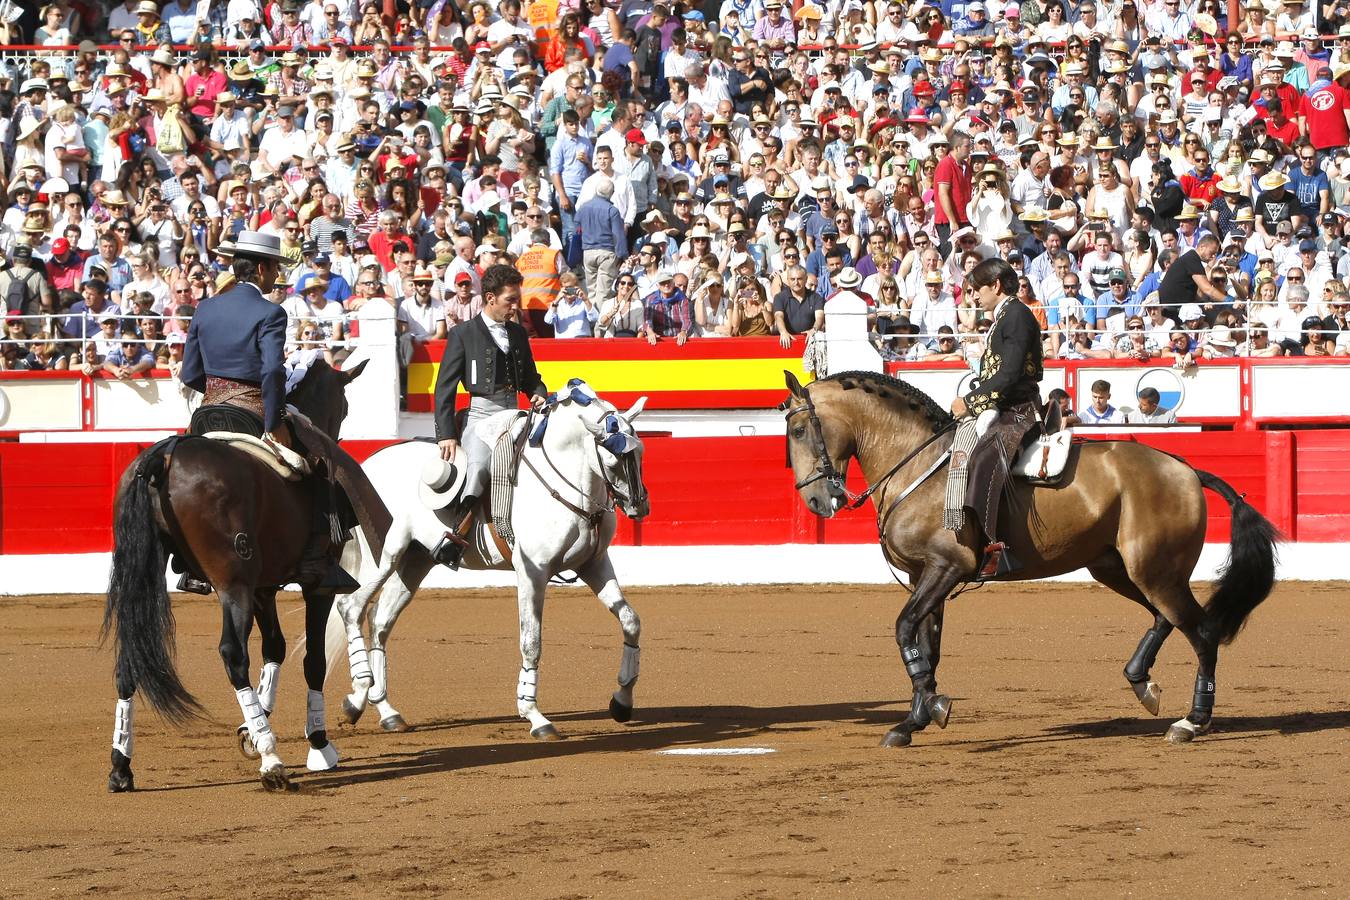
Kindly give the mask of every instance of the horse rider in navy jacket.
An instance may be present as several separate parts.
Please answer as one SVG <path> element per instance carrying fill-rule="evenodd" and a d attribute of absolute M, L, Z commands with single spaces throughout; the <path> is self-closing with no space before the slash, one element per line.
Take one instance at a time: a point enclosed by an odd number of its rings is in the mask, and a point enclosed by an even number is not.
<path fill-rule="evenodd" d="M 236 410 L 245 410 L 261 421 L 263 441 L 292 448 L 298 438 L 314 462 L 320 461 L 329 468 L 328 490 L 316 490 L 314 529 L 303 555 L 297 580 L 349 593 L 360 585 L 336 563 L 341 544 L 332 538 L 344 530 L 330 521 L 337 515 L 336 481 L 341 482 L 356 507 L 365 505 L 364 491 L 352 489 L 368 482 L 357 466 L 331 439 L 302 417 L 286 417 L 284 351 L 287 323 L 285 310 L 265 297 L 279 276 L 281 262 L 285 262 L 278 237 L 247 231 L 239 234 L 231 249 L 236 283 L 230 290 L 203 301 L 194 313 L 186 342 L 180 380 L 205 395 L 189 429 L 194 435 L 218 431 L 255 431 Z M 179 584 L 184 589 L 209 594 L 210 585 L 190 571 Z"/>

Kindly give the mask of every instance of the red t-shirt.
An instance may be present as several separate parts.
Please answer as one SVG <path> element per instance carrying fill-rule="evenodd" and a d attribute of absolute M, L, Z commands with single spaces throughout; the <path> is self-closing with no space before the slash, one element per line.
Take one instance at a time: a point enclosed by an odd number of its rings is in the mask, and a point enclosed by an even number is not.
<path fill-rule="evenodd" d="M 1309 139 L 1315 148 L 1320 150 L 1350 145 L 1350 128 L 1346 124 L 1345 111 L 1350 108 L 1350 92 L 1334 82 L 1327 86 L 1302 97 L 1299 114 L 1307 120 Z"/>
<path fill-rule="evenodd" d="M 935 209 L 934 210 L 934 224 L 947 224 L 956 227 L 969 224 L 966 209 L 971 199 L 972 183 L 967 167 L 958 164 L 954 158 L 949 154 L 938 163 L 933 175 Z M 957 215 L 958 222 L 954 223 L 949 222 L 944 208 L 941 202 L 938 186 L 944 183 L 951 185 L 951 200 Z"/>
<path fill-rule="evenodd" d="M 1297 123 L 1292 119 L 1287 119 L 1283 126 L 1276 126 L 1273 119 L 1267 119 L 1267 131 L 1268 135 L 1278 141 L 1286 148 L 1292 148 L 1300 136 L 1300 132 Z"/>

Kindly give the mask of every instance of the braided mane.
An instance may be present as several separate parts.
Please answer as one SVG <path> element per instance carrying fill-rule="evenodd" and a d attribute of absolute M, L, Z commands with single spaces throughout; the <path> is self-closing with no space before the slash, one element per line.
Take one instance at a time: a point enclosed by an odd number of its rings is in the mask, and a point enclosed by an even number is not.
<path fill-rule="evenodd" d="M 925 393 L 913 385 L 887 374 L 869 371 L 848 371 L 831 375 L 819 381 L 837 381 L 844 390 L 859 388 L 868 393 L 889 401 L 906 403 L 910 409 L 921 412 L 930 422 L 936 430 L 952 422 L 952 416 Z"/>

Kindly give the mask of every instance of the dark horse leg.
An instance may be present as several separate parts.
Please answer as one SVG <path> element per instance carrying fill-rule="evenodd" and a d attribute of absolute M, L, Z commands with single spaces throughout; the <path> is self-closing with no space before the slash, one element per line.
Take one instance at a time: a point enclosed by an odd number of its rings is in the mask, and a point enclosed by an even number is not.
<path fill-rule="evenodd" d="M 892 728 L 882 740 L 882 747 L 908 746 L 912 741 L 912 733 L 925 727 L 931 721 L 945 728 L 950 711 L 950 699 L 936 692 L 935 664 L 940 649 L 941 611 L 946 598 L 962 577 L 957 567 L 928 566 L 924 570 L 896 623 L 896 636 L 902 658 L 913 687 L 911 710 L 905 721 Z M 919 628 L 931 617 L 924 628 Z"/>
<path fill-rule="evenodd" d="M 306 767 L 311 771 L 324 771 L 336 767 L 339 757 L 336 749 L 328 739 L 323 689 L 326 673 L 326 627 L 334 600 L 334 591 L 330 588 L 304 588 L 306 626 L 306 649 L 303 667 L 308 689 L 305 733 L 310 745 Z"/>
<path fill-rule="evenodd" d="M 272 588 L 259 588 L 254 595 L 254 620 L 259 630 L 263 660 L 257 691 L 258 699 L 264 714 L 269 718 L 275 708 L 280 668 L 285 659 L 286 647 L 285 636 L 278 619 L 276 605 L 276 590 Z M 256 759 L 259 755 L 249 736 L 247 723 L 240 723 L 236 733 L 240 751 L 246 758 Z"/>
<path fill-rule="evenodd" d="M 1191 709 L 1186 717 L 1175 722 L 1169 728 L 1165 738 L 1172 743 L 1186 743 L 1210 730 L 1215 700 L 1217 654 L 1219 640 L 1212 622 L 1201 613 L 1200 607 L 1196 603 L 1195 612 L 1201 614 L 1188 621 L 1178 623 L 1177 628 L 1186 636 L 1197 656 L 1198 665 Z"/>
<path fill-rule="evenodd" d="M 261 774 L 264 787 L 269 790 L 285 790 L 288 782 L 284 766 L 276 752 L 276 741 L 266 714 L 249 678 L 248 642 L 253 620 L 254 590 L 242 585 L 234 584 L 227 587 L 218 586 L 223 618 L 220 653 L 227 675 L 235 691 L 253 745 L 261 757 Z"/>
<path fill-rule="evenodd" d="M 134 705 L 133 698 L 136 688 L 135 679 L 118 664 L 115 675 L 118 698 L 116 706 L 111 756 L 111 769 L 108 781 L 108 790 L 113 793 L 134 791 L 134 777 L 131 767 L 132 748 L 134 739 L 133 720 Z"/>
<path fill-rule="evenodd" d="M 1112 554 L 1116 557 L 1112 562 L 1089 566 L 1089 571 L 1097 581 L 1125 597 L 1143 606 L 1154 618 L 1154 625 L 1145 632 L 1134 653 L 1125 666 L 1124 675 L 1141 704 L 1153 715 L 1158 715 L 1160 708 L 1161 688 L 1150 678 L 1150 671 L 1163 644 L 1174 628 L 1130 578 L 1118 555 Z"/>

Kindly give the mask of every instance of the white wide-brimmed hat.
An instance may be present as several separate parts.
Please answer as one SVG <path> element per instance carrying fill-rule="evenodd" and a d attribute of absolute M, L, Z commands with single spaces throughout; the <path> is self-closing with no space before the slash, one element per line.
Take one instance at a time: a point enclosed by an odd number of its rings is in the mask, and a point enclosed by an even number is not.
<path fill-rule="evenodd" d="M 243 231 L 236 237 L 232 251 L 234 257 L 253 258 L 287 262 L 288 258 L 281 252 L 280 240 L 278 236 L 249 231 Z"/>
<path fill-rule="evenodd" d="M 861 285 L 863 279 L 856 269 L 850 266 L 842 268 L 839 273 L 831 279 L 832 283 L 842 289 L 851 290 Z"/>
<path fill-rule="evenodd" d="M 442 509 L 454 502 L 462 491 L 466 480 L 468 464 L 467 455 L 462 447 L 457 446 L 454 459 L 450 461 L 444 460 L 437 456 L 427 461 L 422 470 L 417 487 L 420 500 L 429 509 Z"/>

